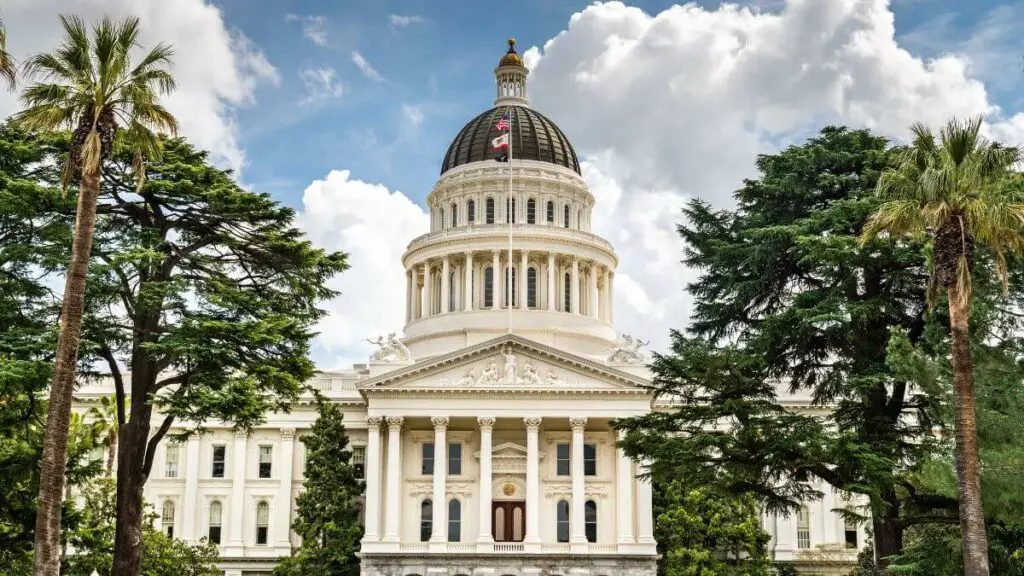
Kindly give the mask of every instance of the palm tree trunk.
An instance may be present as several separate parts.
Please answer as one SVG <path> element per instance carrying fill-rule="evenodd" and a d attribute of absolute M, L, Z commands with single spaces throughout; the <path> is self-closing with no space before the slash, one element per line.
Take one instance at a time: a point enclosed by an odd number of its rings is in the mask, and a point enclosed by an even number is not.
<path fill-rule="evenodd" d="M 954 281 L 948 288 L 949 309 L 952 347 L 951 359 L 953 379 L 955 422 L 956 466 L 959 488 L 959 511 L 963 545 L 965 576 L 989 576 L 988 545 L 981 495 L 980 463 L 978 449 L 977 428 L 969 322 L 969 299 L 958 298 L 960 283 Z"/>
<path fill-rule="evenodd" d="M 115 458 L 117 453 L 118 437 L 117 429 L 112 431 L 112 436 L 109 443 L 108 450 L 105 475 L 110 478 L 113 474 L 113 470 Z"/>
<path fill-rule="evenodd" d="M 42 456 L 34 551 L 34 576 L 55 576 L 59 574 L 60 558 L 61 509 L 63 501 L 71 407 L 84 306 L 84 296 L 96 214 L 96 206 L 100 185 L 100 173 L 98 166 L 93 170 L 84 171 L 77 204 L 75 230 L 71 259 L 67 270 L 54 371 L 52 378 Z"/>

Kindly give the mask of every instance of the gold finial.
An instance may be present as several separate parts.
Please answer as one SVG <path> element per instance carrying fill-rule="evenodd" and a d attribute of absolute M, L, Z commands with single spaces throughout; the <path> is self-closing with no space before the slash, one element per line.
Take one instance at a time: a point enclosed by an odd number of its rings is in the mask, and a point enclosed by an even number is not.
<path fill-rule="evenodd" d="M 514 47 L 516 43 L 516 39 L 513 37 L 509 37 L 507 41 L 509 47 L 506 53 L 499 62 L 499 66 L 518 66 L 523 67 L 524 65 L 520 56 L 516 52 Z"/>

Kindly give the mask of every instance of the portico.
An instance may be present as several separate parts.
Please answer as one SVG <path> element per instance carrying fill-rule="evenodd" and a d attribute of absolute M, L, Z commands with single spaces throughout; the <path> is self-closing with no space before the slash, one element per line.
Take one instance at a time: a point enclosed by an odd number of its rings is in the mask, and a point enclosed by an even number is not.
<path fill-rule="evenodd" d="M 382 375 L 360 387 L 368 403 L 366 466 L 368 503 L 363 553 L 470 554 L 655 554 L 651 514 L 651 490 L 637 475 L 641 469 L 617 447 L 611 419 L 648 409 L 649 397 L 638 387 L 623 385 L 636 377 L 512 336 L 505 336 L 463 351 L 455 357 L 444 357 Z M 488 368 L 499 359 L 513 367 L 508 375 L 490 381 Z M 613 372 L 624 384 L 598 383 L 591 371 Z M 549 374 L 548 383 L 524 375 Z M 481 366 L 477 377 L 473 365 Z"/>

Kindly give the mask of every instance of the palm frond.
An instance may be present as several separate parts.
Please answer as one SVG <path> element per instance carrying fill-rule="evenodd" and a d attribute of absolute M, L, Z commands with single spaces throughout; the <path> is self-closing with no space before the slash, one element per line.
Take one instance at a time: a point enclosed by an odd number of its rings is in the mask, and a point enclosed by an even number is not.
<path fill-rule="evenodd" d="M 7 50 L 7 38 L 6 29 L 1 18 L 0 21 L 0 76 L 6 80 L 11 91 L 16 87 L 17 75 L 16 69 L 17 67 L 16 62 L 12 55 Z"/>

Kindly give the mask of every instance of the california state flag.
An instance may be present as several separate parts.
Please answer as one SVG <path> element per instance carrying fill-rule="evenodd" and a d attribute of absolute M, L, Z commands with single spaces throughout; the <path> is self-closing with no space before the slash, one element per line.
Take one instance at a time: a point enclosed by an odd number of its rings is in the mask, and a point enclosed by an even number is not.
<path fill-rule="evenodd" d="M 495 149 L 507 149 L 510 144 L 510 140 L 509 135 L 510 134 L 506 133 L 492 140 L 492 147 Z"/>

